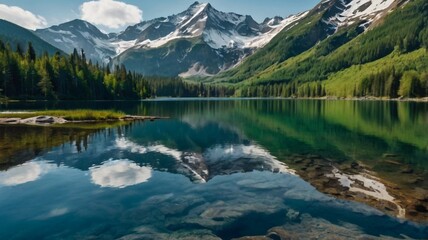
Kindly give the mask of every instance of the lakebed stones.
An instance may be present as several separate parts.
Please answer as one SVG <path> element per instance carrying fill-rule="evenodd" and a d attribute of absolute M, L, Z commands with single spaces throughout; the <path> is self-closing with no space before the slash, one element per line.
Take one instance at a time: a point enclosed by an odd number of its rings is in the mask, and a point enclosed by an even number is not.
<path fill-rule="evenodd" d="M 387 214 L 401 217 L 416 221 L 426 221 L 428 218 L 428 189 L 415 187 L 424 185 L 424 178 L 418 175 L 410 166 L 400 163 L 400 156 L 393 154 L 384 154 L 381 158 L 382 163 L 392 166 L 396 166 L 397 174 L 405 176 L 404 180 L 378 178 L 378 175 L 366 166 L 356 161 L 340 163 L 324 157 L 311 154 L 307 155 L 294 154 L 288 159 L 292 168 L 297 169 L 297 174 L 312 185 L 321 192 L 343 199 L 356 201 L 365 203 L 378 209 Z M 388 201 L 370 195 L 377 195 L 378 190 L 372 187 L 383 186 L 388 196 Z M 333 174 L 334 169 L 338 170 L 340 174 Z"/>
<path fill-rule="evenodd" d="M 268 230 L 265 235 L 259 236 L 249 236 L 238 238 L 240 240 L 283 240 L 306 239 L 326 239 L 330 240 L 337 239 L 356 239 L 360 240 L 365 239 L 384 239 L 386 238 L 378 237 L 368 236 L 361 232 L 361 231 L 357 226 L 350 224 L 343 226 L 336 225 L 328 221 L 322 219 L 314 218 L 307 214 L 302 214 L 302 221 L 297 224 L 292 223 L 274 227 Z M 387 239 L 393 239 L 392 237 Z"/>

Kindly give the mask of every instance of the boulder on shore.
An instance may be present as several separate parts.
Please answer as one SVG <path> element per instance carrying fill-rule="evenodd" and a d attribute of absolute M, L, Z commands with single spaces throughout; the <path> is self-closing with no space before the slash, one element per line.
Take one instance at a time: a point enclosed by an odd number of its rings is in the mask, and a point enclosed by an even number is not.
<path fill-rule="evenodd" d="M 62 124 L 67 122 L 68 121 L 63 118 L 50 116 L 35 116 L 37 117 L 25 118 L 27 119 L 15 118 L 0 118 L 0 124 L 18 124 L 37 125 L 43 125 L 58 124 Z"/>

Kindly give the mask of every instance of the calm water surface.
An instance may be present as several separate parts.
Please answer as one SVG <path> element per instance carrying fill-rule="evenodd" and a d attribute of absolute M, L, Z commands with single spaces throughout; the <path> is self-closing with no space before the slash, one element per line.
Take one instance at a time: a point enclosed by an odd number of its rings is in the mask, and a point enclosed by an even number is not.
<path fill-rule="evenodd" d="M 286 236 L 298 239 L 316 238 L 331 239 L 333 235 L 340 239 L 377 238 L 428 239 L 428 103 L 416 103 L 295 100 L 220 100 L 208 100 L 125 102 L 76 102 L 12 104 L 0 107 L 0 111 L 11 110 L 84 108 L 115 109 L 131 114 L 167 116 L 172 118 L 151 122 L 142 122 L 102 129 L 48 128 L 13 126 L 0 126 L 0 239 L 229 239 L 247 236 L 269 236 L 273 239 Z"/>

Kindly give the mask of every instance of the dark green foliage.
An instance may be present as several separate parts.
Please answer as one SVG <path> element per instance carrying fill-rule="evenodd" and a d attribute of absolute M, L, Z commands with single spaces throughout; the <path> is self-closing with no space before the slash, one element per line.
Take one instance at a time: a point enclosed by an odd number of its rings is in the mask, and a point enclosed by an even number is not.
<path fill-rule="evenodd" d="M 395 68 L 391 68 L 380 72 L 376 74 L 373 74 L 363 79 L 361 85 L 355 89 L 355 93 L 354 96 L 365 96 L 386 97 L 394 98 L 399 97 L 398 92 L 400 85 L 400 81 L 402 73 L 396 73 Z"/>
<path fill-rule="evenodd" d="M 415 71 L 410 71 L 405 73 L 404 73 L 402 78 L 401 79 L 399 91 L 399 95 L 405 97 L 419 97 L 426 96 L 428 88 L 426 80 L 426 77 L 427 73 L 422 73 L 424 74 L 420 75 Z"/>
<path fill-rule="evenodd" d="M 352 68 L 353 72 L 363 71 L 360 67 L 392 55 L 399 56 L 412 53 L 417 50 L 428 47 L 428 2 L 424 0 L 412 0 L 404 5 L 399 6 L 384 18 L 374 24 L 372 28 L 362 34 L 361 22 L 357 22 L 353 25 L 342 29 L 326 38 L 321 34 L 317 34 L 317 30 L 325 30 L 323 20 L 334 14 L 334 6 L 316 15 L 315 9 L 291 29 L 287 29 L 278 35 L 264 48 L 249 58 L 240 66 L 212 79 L 212 81 L 243 82 L 241 94 L 245 96 L 294 96 L 323 96 L 315 89 L 316 82 L 328 80 L 331 76 L 341 78 L 336 73 Z M 395 60 L 388 61 L 382 69 L 353 84 L 353 88 L 346 91 L 348 96 L 370 96 L 396 98 L 402 96 L 407 97 L 411 96 L 416 97 L 428 96 L 426 92 L 426 76 L 421 73 L 428 71 L 420 58 L 414 62 L 402 63 Z M 417 77 L 401 79 L 404 73 L 417 70 Z M 411 93 L 408 87 L 399 94 L 399 88 L 404 84 L 411 87 Z M 282 91 L 276 90 L 270 91 L 267 86 L 277 86 Z M 296 40 L 306 43 L 308 48 L 300 47 Z M 341 84 L 337 80 L 330 88 L 336 89 L 336 84 Z M 318 36 L 317 41 L 313 42 L 312 36 Z"/>
<path fill-rule="evenodd" d="M 301 98 L 310 97 L 314 98 L 317 97 L 322 97 L 326 96 L 325 88 L 320 82 L 312 83 L 300 84 L 296 82 L 292 82 L 290 83 L 273 84 L 250 86 L 246 86 L 240 89 L 237 93 L 238 97 L 282 97 L 286 98 L 303 97 Z"/>
<path fill-rule="evenodd" d="M 151 77 L 149 82 L 150 88 L 150 96 L 155 97 L 227 97 L 235 95 L 235 88 L 225 86 L 205 85 L 201 83 L 197 84 L 193 83 L 188 83 L 183 81 L 179 78 Z"/>
<path fill-rule="evenodd" d="M 339 47 L 343 45 L 356 37 L 360 34 L 362 33 L 363 29 L 358 26 L 359 25 L 354 25 L 349 29 L 341 31 L 337 33 L 329 38 L 326 39 L 323 43 L 318 46 L 317 47 L 316 55 L 317 57 L 324 56 L 328 55 Z"/>
<path fill-rule="evenodd" d="M 124 65 L 115 67 L 113 73 L 107 66 L 100 66 L 87 61 L 84 51 L 79 54 L 76 49 L 70 56 L 65 56 L 58 52 L 51 57 L 46 53 L 38 58 L 30 42 L 28 45 L 26 55 L 18 48 L 14 51 L 0 41 L 0 90 L 1 95 L 10 99 L 42 99 L 81 100 L 85 99 L 98 100 L 133 99 L 138 99 L 156 96 L 181 97 L 216 96 L 230 96 L 234 94 L 234 88 L 207 86 L 199 84 L 184 83 L 180 78 L 143 77 L 142 75 L 127 71 Z"/>
<path fill-rule="evenodd" d="M 324 80 L 328 78 L 331 74 L 355 65 L 363 64 L 377 60 L 391 54 L 396 48 L 402 53 L 407 53 L 423 47 L 424 42 L 426 37 L 425 33 L 428 28 L 428 2 L 421 0 L 414 0 L 406 5 L 404 8 L 399 8 L 385 18 L 384 23 L 356 38 L 361 31 L 358 27 L 354 26 L 336 34 L 322 42 L 315 49 L 315 53 L 308 58 L 300 62 L 294 67 L 281 69 L 273 73 L 265 80 L 290 81 L 294 80 L 303 82 Z"/>
<path fill-rule="evenodd" d="M 324 21 L 322 21 L 322 14 L 313 13 L 314 14 L 301 20 L 299 24 L 278 34 L 270 43 L 250 57 L 242 64 L 236 68 L 219 75 L 218 78 L 223 78 L 235 83 L 240 82 L 249 78 L 272 65 L 286 60 L 291 57 L 296 56 L 311 48 L 318 42 L 326 38 L 329 34 L 328 27 Z"/>

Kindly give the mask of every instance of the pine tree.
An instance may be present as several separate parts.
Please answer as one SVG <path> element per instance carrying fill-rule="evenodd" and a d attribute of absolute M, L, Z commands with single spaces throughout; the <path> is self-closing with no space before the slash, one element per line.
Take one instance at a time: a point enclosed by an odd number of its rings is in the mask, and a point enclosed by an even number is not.
<path fill-rule="evenodd" d="M 400 96 L 409 98 L 410 97 L 415 97 L 418 95 L 416 94 L 417 86 L 418 76 L 416 72 L 414 71 L 410 71 L 404 73 L 400 82 L 399 94 Z"/>
<path fill-rule="evenodd" d="M 40 90 L 43 95 L 44 99 L 47 99 L 53 95 L 53 86 L 50 75 L 49 70 L 51 67 L 49 61 L 45 59 L 43 59 L 43 64 L 42 62 L 40 71 L 41 75 L 41 78 L 38 84 L 37 84 L 40 89 Z"/>
<path fill-rule="evenodd" d="M 16 49 L 16 54 L 17 52 L 19 56 L 22 57 L 24 56 L 24 52 L 20 44 L 18 42 Z"/>
<path fill-rule="evenodd" d="M 36 59 L 36 54 L 31 42 L 28 43 L 28 44 L 26 56 L 28 62 L 34 62 Z"/>

